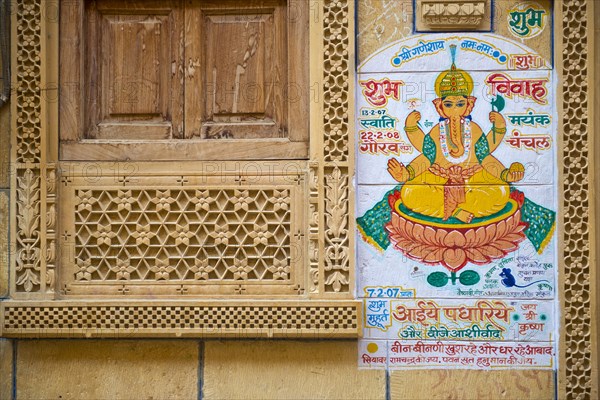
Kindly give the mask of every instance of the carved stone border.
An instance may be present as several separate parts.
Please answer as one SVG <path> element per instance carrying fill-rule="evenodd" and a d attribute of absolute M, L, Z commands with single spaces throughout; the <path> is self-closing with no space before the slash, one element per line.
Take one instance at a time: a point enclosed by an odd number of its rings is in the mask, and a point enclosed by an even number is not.
<path fill-rule="evenodd" d="M 92 301 L 62 300 L 55 288 L 57 241 L 59 218 L 56 211 L 59 166 L 57 146 L 58 114 L 56 96 L 49 95 L 58 80 L 58 8 L 60 1 L 32 0 L 16 0 L 13 4 L 13 87 L 17 90 L 12 105 L 12 175 L 11 238 L 10 299 L 0 303 L 0 334 L 13 337 L 28 336 L 68 337 L 75 336 L 113 336 L 111 321 L 131 315 L 142 315 L 141 327 L 132 322 L 134 329 L 128 331 L 129 336 L 163 336 L 174 333 L 191 336 L 205 336 L 207 326 L 186 324 L 188 319 L 198 315 L 217 315 L 223 306 L 211 300 L 193 301 L 186 299 L 185 305 L 174 305 L 172 301 L 151 301 L 120 300 L 117 306 Z M 326 335 L 333 337 L 356 337 L 360 335 L 360 302 L 352 301 L 354 294 L 354 230 L 353 193 L 350 185 L 354 167 L 353 116 L 354 45 L 353 2 L 326 0 L 312 3 L 311 19 L 311 46 L 311 74 L 319 84 L 316 95 L 320 102 L 311 106 L 311 139 L 310 184 L 306 217 L 309 225 L 308 293 L 306 299 L 293 303 L 281 300 L 266 302 L 259 310 L 249 309 L 257 302 L 250 299 L 226 303 L 230 307 L 226 318 L 217 319 L 214 336 L 265 337 L 273 336 L 314 337 Z M 157 330 L 146 328 L 143 323 L 158 320 L 167 328 Z M 79 318 L 81 328 L 74 330 L 69 328 L 70 318 Z M 184 318 L 180 329 L 171 329 L 172 321 Z M 245 314 L 258 312 L 256 322 Z M 282 326 L 281 314 L 289 318 Z M 225 331 L 230 324 L 236 332 Z"/>
<path fill-rule="evenodd" d="M 563 379 L 564 395 L 567 399 L 591 399 L 593 387 L 597 391 L 598 383 L 593 382 L 593 363 L 598 355 L 592 348 L 592 303 L 595 293 L 598 289 L 591 284 L 591 276 L 595 276 L 590 267 L 593 262 L 591 249 L 594 226 L 590 216 L 591 206 L 590 175 L 594 160 L 590 157 L 591 143 L 590 98 L 593 94 L 589 87 L 590 74 L 594 61 L 590 57 L 588 52 L 592 42 L 593 28 L 592 14 L 589 10 L 594 6 L 591 1 L 566 0 L 555 4 L 561 8 L 559 14 L 562 18 L 562 30 L 557 29 L 556 33 L 560 34 L 562 54 L 562 125 L 564 162 L 562 171 L 564 195 L 563 202 L 563 231 L 564 281 L 563 301 L 564 333 L 562 355 L 559 361 Z"/>

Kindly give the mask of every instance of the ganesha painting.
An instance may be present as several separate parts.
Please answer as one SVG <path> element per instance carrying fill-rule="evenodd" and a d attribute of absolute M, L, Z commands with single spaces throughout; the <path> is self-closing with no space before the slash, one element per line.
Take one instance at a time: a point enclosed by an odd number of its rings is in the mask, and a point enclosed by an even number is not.
<path fill-rule="evenodd" d="M 398 124 L 412 147 L 412 158 L 402 161 L 392 154 L 385 157 L 387 173 L 397 183 L 380 201 L 358 218 L 358 228 L 365 241 L 382 250 L 390 247 L 419 264 L 444 267 L 451 274 L 446 279 L 442 273 L 430 274 L 428 281 L 432 286 L 441 286 L 439 279 L 451 280 L 453 284 L 471 285 L 478 282 L 480 275 L 476 267 L 502 258 L 516 251 L 525 240 L 540 254 L 552 237 L 555 220 L 555 212 L 532 201 L 517 187 L 527 173 L 518 151 L 510 153 L 505 150 L 501 161 L 496 153 L 501 144 L 507 141 L 507 118 L 502 113 L 506 97 L 515 99 L 510 82 L 507 91 L 499 86 L 482 101 L 478 101 L 473 89 L 485 87 L 486 82 L 475 82 L 471 74 L 460 67 L 456 43 L 445 46 L 448 68 L 430 80 L 436 96 L 431 102 L 436 114 L 426 115 L 414 107 Z M 457 276 L 458 271 L 471 264 L 474 269 Z M 479 107 L 478 121 L 473 114 Z"/>

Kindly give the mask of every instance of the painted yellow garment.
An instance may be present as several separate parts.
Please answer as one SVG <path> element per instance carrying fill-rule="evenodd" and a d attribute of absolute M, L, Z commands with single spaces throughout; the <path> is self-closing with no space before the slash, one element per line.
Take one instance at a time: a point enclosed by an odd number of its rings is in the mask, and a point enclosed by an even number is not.
<path fill-rule="evenodd" d="M 485 217 L 498 212 L 504 208 L 508 201 L 511 192 L 507 183 L 493 176 L 484 170 L 481 170 L 465 181 L 465 202 L 457 206 L 462 209 L 473 214 L 474 217 Z M 417 213 L 432 217 L 443 218 L 444 214 L 444 185 L 448 180 L 437 176 L 429 171 L 426 171 L 413 180 L 404 184 L 401 190 L 401 200 L 406 207 Z"/>

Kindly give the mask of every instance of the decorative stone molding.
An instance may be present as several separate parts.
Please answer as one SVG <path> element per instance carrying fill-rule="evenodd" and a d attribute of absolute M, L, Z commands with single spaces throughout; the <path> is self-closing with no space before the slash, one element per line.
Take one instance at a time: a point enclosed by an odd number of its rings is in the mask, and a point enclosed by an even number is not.
<path fill-rule="evenodd" d="M 49 96 L 46 74 L 47 65 L 42 62 L 47 53 L 43 48 L 48 20 L 43 14 L 43 3 L 39 1 L 24 0 L 13 3 L 14 15 L 20 16 L 13 23 L 16 41 L 13 56 L 13 86 L 17 92 L 12 101 L 13 123 L 12 151 L 13 173 L 11 184 L 13 197 L 16 201 L 11 227 L 14 252 L 12 256 L 13 267 L 11 271 L 12 292 L 15 297 L 36 293 L 36 297 L 41 298 L 52 296 L 53 291 L 56 244 L 54 236 L 56 227 L 55 208 L 56 197 L 54 160 L 48 148 L 48 116 Z"/>
<path fill-rule="evenodd" d="M 323 76 L 324 112 L 323 116 L 324 132 L 324 151 L 321 156 L 323 168 L 320 183 L 324 190 L 323 222 L 324 240 L 324 247 L 321 254 L 324 261 L 320 275 L 321 283 L 324 292 L 333 293 L 344 293 L 351 298 L 354 278 L 354 260 L 352 226 L 354 219 L 353 205 L 350 190 L 350 172 L 354 165 L 354 148 L 352 118 L 354 103 L 351 99 L 354 67 L 353 58 L 349 57 L 350 49 L 354 48 L 353 29 L 351 1 L 325 0 L 323 12 L 324 65 Z"/>
<path fill-rule="evenodd" d="M 490 30 L 491 22 L 490 0 L 465 0 L 461 1 L 449 0 L 417 0 L 416 25 L 417 31 L 486 31 Z"/>

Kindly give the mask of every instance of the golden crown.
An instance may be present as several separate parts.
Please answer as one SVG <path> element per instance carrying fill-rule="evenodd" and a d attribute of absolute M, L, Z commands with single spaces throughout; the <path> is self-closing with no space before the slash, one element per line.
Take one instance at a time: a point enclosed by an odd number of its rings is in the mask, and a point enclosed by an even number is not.
<path fill-rule="evenodd" d="M 470 75 L 465 71 L 456 68 L 455 61 L 456 45 L 450 45 L 450 49 L 452 60 L 451 68 L 441 73 L 437 78 L 435 84 L 435 90 L 438 97 L 443 98 L 447 96 L 469 96 L 473 89 L 473 81 Z"/>

